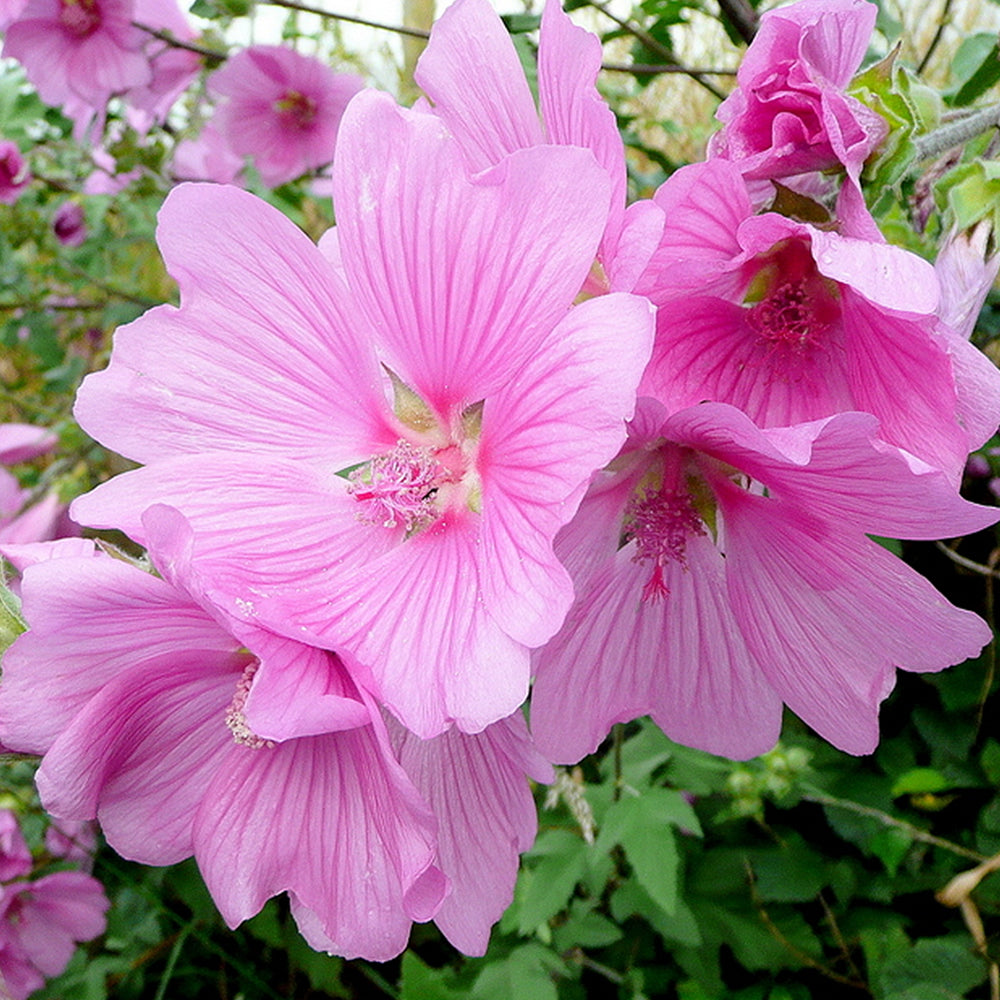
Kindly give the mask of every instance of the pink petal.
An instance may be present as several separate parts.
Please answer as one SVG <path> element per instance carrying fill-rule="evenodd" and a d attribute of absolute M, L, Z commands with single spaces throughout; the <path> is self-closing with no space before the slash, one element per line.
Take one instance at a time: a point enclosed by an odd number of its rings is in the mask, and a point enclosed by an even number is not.
<path fill-rule="evenodd" d="M 484 471 L 481 576 L 490 613 L 510 635 L 529 646 L 539 646 L 558 629 L 573 596 L 569 580 L 550 549 L 556 531 L 571 518 L 592 473 L 611 460 L 625 441 L 625 421 L 633 414 L 636 385 L 648 358 L 652 317 L 648 303 L 636 297 L 613 294 L 590 300 L 573 309 L 553 332 L 544 349 L 485 407 L 480 454 Z"/>
<path fill-rule="evenodd" d="M 537 822 L 536 809 L 527 778 L 547 782 L 552 780 L 551 768 L 532 747 L 521 714 L 516 712 L 509 718 L 496 723 L 477 735 L 469 735 L 453 730 L 425 742 L 392 722 L 390 728 L 401 764 L 439 820 L 438 860 L 451 882 L 451 891 L 433 919 L 453 945 L 466 954 L 480 955 L 486 952 L 491 928 L 512 900 L 520 853 L 528 849 L 534 841 Z"/>
<path fill-rule="evenodd" d="M 253 755 L 256 751 L 237 745 L 225 723 L 225 711 L 233 699 L 247 657 L 190 652 L 185 656 L 176 654 L 150 659 L 106 684 L 72 720 L 46 754 L 36 779 L 43 803 L 54 816 L 71 819 L 98 818 L 109 844 L 126 858 L 148 864 L 173 864 L 193 853 L 192 830 L 195 812 L 215 772 L 234 768 L 240 755 Z"/>
<path fill-rule="evenodd" d="M 435 116 L 398 109 L 388 96 L 368 91 L 357 96 L 346 113 L 343 128 L 350 140 L 340 143 L 334 169 L 334 194 L 344 267 L 387 352 L 386 363 L 442 416 L 485 398 L 509 379 L 570 307 L 592 264 L 608 210 L 608 180 L 589 152 L 562 147 L 540 147 L 514 152 L 498 167 L 469 179 L 457 148 Z"/>
<path fill-rule="evenodd" d="M 428 45 L 417 64 L 414 79 L 434 104 L 434 110 L 461 144 L 469 169 L 476 171 L 492 166 L 512 151 L 541 144 L 544 139 L 532 96 L 522 66 L 503 23 L 486 0 L 457 0 L 442 14 L 434 25 Z"/>
<path fill-rule="evenodd" d="M 157 237 L 168 269 L 181 286 L 181 309 L 161 305 L 117 332 L 111 367 L 86 379 L 77 399 L 76 416 L 88 432 L 127 457 L 143 462 L 185 453 L 219 450 L 314 458 L 340 468 L 362 459 L 394 436 L 386 429 L 387 405 L 369 331 L 359 317 L 342 282 L 308 238 L 280 212 L 246 192 L 222 186 L 185 184 L 173 189 L 161 211 Z"/>
<path fill-rule="evenodd" d="M 446 884 L 433 865 L 433 820 L 403 773 L 368 728 L 289 741 L 272 748 L 245 750 L 219 771 L 199 810 L 195 826 L 196 854 L 206 883 L 231 927 L 256 913 L 270 896 L 288 890 L 295 905 L 304 906 L 315 915 L 326 938 L 339 955 L 385 961 L 405 948 L 412 916 L 407 911 L 407 896 L 429 879 L 439 902 Z M 417 916 L 426 920 L 432 913 L 420 912 Z"/>
<path fill-rule="evenodd" d="M 894 668 L 935 671 L 977 654 L 990 638 L 990 630 L 977 615 L 951 606 L 925 579 L 877 544 L 855 533 L 833 533 L 782 503 L 733 490 L 719 494 L 726 522 L 728 580 L 733 609 L 748 644 L 777 693 L 804 720 L 838 748 L 856 754 L 872 752 L 878 741 L 878 706 L 894 685 Z"/>
<path fill-rule="evenodd" d="M 23 614 L 31 627 L 5 653 L 3 682 L 0 688 L 0 739 L 6 745 L 24 752 L 45 753 L 73 719 L 105 685 L 128 672 L 134 664 L 148 658 L 183 656 L 187 650 L 200 650 L 209 656 L 226 656 L 234 647 L 234 642 L 193 603 L 184 601 L 169 585 L 121 560 L 90 557 L 56 558 L 26 567 L 22 584 Z"/>

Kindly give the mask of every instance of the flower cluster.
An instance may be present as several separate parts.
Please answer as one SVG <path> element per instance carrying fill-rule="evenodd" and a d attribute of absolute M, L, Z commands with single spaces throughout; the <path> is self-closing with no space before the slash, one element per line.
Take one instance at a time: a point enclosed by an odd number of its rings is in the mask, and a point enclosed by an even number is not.
<path fill-rule="evenodd" d="M 7 808 L 0 811 L 0 995 L 11 1000 L 23 1000 L 66 967 L 78 942 L 87 941 L 103 933 L 109 903 L 99 882 L 84 871 L 77 869 L 61 869 L 35 878 L 35 864 L 15 814 Z M 69 829 L 52 824 L 46 832 L 46 846 L 53 860 L 88 861 L 86 830 Z"/>
<path fill-rule="evenodd" d="M 235 177 L 231 156 L 252 156 L 265 183 L 281 184 L 330 161 L 337 224 L 315 244 L 272 206 L 234 186 L 183 183 L 170 193 L 159 216 L 158 245 L 181 296 L 118 330 L 109 367 L 84 380 L 74 412 L 86 432 L 138 465 L 75 501 L 72 515 L 88 528 L 121 530 L 148 552 L 139 562 L 78 539 L 3 548 L 20 572 L 27 631 L 6 652 L 0 696 L 0 742 L 43 758 L 37 781 L 45 808 L 67 821 L 99 820 L 110 845 L 134 861 L 166 865 L 194 855 L 225 919 L 234 926 L 286 891 L 301 932 L 315 949 L 382 960 L 404 948 L 411 922 L 433 920 L 459 949 L 482 954 L 536 825 L 530 785 L 596 748 L 614 723 L 649 713 L 672 738 L 729 757 L 748 758 L 774 746 L 785 704 L 826 739 L 850 753 L 870 753 L 896 669 L 935 671 L 978 653 L 990 636 L 983 620 L 954 606 L 871 536 L 926 539 L 970 533 L 996 521 L 995 511 L 965 502 L 956 489 L 964 463 L 1000 423 L 1000 374 L 969 344 L 967 319 L 986 287 L 983 268 L 931 265 L 884 240 L 859 194 L 861 166 L 886 135 L 883 120 L 845 93 L 872 31 L 875 8 L 863 0 L 810 0 L 764 15 L 706 161 L 676 171 L 652 198 L 627 205 L 625 155 L 614 117 L 595 89 L 601 45 L 549 0 L 540 25 L 537 108 L 513 45 L 487 0 L 457 0 L 436 25 L 415 76 L 429 99 L 410 109 L 284 50 L 255 47 L 209 78 L 222 107 L 188 162 Z M 58 0 L 61 30 L 117 39 L 112 0 Z M 121 34 L 122 68 L 140 50 Z M 941 299 L 944 273 L 966 290 Z M 531 690 L 531 733 L 521 712 Z"/>

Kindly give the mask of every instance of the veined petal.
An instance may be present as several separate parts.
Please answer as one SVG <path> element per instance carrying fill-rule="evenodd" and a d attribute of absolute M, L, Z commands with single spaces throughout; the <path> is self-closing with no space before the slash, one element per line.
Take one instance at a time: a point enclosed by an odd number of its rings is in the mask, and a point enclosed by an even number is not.
<path fill-rule="evenodd" d="M 894 668 L 928 671 L 939 670 L 977 654 L 990 638 L 990 629 L 978 616 L 950 605 L 929 582 L 877 544 L 852 531 L 819 530 L 817 523 L 782 504 L 735 490 L 720 492 L 727 533 L 727 576 L 733 609 L 747 642 L 777 693 L 802 719 L 841 750 L 857 754 L 872 752 L 878 741 L 878 708 L 894 684 Z"/>
<path fill-rule="evenodd" d="M 613 725 L 649 713 L 670 738 L 709 752 L 744 760 L 772 748 L 780 732 L 782 703 L 746 647 L 729 606 L 724 577 L 724 561 L 710 538 L 691 536 L 685 545 L 686 563 L 671 562 L 662 567 L 666 595 L 650 602 L 642 598 L 652 568 L 634 560 L 635 544 L 623 547 L 573 608 L 562 632 L 536 655 L 537 673 L 532 696 L 532 730 L 540 749 L 555 760 L 572 763 L 595 749 Z"/>
<path fill-rule="evenodd" d="M 424 878 L 436 883 L 439 900 L 446 886 L 434 864 L 433 819 L 403 772 L 379 744 L 370 725 L 357 730 L 293 740 L 233 756 L 226 769 L 218 771 L 195 819 L 195 852 L 206 883 L 230 927 L 255 914 L 270 897 L 286 890 L 318 919 L 321 930 L 339 955 L 384 961 L 397 955 L 406 945 L 412 916 L 406 912 L 405 896 Z"/>
<path fill-rule="evenodd" d="M 76 416 L 89 433 L 127 457 L 143 463 L 179 454 L 217 450 L 294 456 L 343 468 L 395 439 L 387 428 L 388 411 L 371 337 L 343 282 L 309 239 L 280 212 L 243 190 L 212 184 L 183 184 L 171 191 L 161 211 L 157 236 L 167 267 L 181 287 L 181 307 L 159 306 L 117 332 L 110 367 L 85 379 L 76 403 Z"/>
<path fill-rule="evenodd" d="M 236 745 L 224 719 L 247 657 L 190 653 L 186 656 L 170 654 L 146 661 L 107 683 L 72 720 L 47 752 L 36 778 L 45 809 L 61 819 L 98 819 L 110 845 L 124 857 L 147 864 L 174 864 L 193 853 L 192 827 L 196 810 L 215 771 L 231 766 L 227 754 L 254 751 Z"/>
<path fill-rule="evenodd" d="M 492 166 L 512 151 L 541 144 L 544 137 L 526 77 L 507 30 L 487 0 L 458 0 L 444 11 L 434 25 L 429 42 L 416 67 L 413 78 L 434 104 L 434 111 L 446 124 L 461 146 L 469 169 L 474 172 Z"/>
<path fill-rule="evenodd" d="M 389 719 L 389 729 L 401 764 L 438 819 L 438 861 L 451 883 L 451 891 L 433 919 L 452 944 L 466 954 L 480 955 L 486 952 L 491 927 L 512 900 L 520 853 L 528 849 L 534 841 L 538 819 L 527 777 L 544 782 L 552 781 L 552 767 L 533 749 L 520 711 L 472 736 L 453 729 L 433 739 L 422 740 Z"/>
<path fill-rule="evenodd" d="M 709 455 L 753 477 L 773 495 L 837 528 L 850 524 L 856 531 L 901 538 L 953 537 L 978 531 L 998 520 L 997 509 L 971 504 L 960 497 L 951 480 L 941 472 L 878 439 L 878 421 L 868 413 L 844 413 L 819 421 L 786 428 L 758 429 L 743 412 L 722 404 L 705 403 L 673 415 L 663 429 L 670 439 Z"/>
<path fill-rule="evenodd" d="M 91 556 L 55 558 L 26 567 L 22 583 L 23 613 L 30 627 L 6 652 L 3 663 L 3 682 L 0 686 L 0 741 L 18 751 L 44 753 L 93 696 L 112 680 L 127 673 L 137 662 L 161 656 L 184 657 L 190 650 L 202 650 L 207 656 L 226 657 L 234 650 L 234 641 L 193 602 L 187 603 L 167 583 L 118 559 Z"/>
<path fill-rule="evenodd" d="M 259 613 L 269 621 L 285 620 L 299 627 L 301 639 L 327 645 L 370 667 L 381 699 L 410 730 L 426 739 L 440 733 L 453 723 L 472 733 L 513 712 L 527 696 L 529 672 L 528 651 L 497 625 L 483 596 L 482 558 L 474 516 L 446 516 L 377 559 L 361 559 L 351 570 L 338 573 L 335 587 L 314 587 L 304 582 L 288 600 L 278 598 L 261 606 Z"/>
<path fill-rule="evenodd" d="M 455 143 L 434 115 L 399 109 L 387 95 L 370 92 L 359 94 L 346 112 L 334 167 L 334 193 L 342 258 L 349 282 L 378 332 L 386 363 L 441 416 L 476 403 L 503 385 L 536 349 L 569 308 L 591 268 L 608 210 L 609 180 L 588 151 L 563 147 L 536 147 L 511 153 L 499 166 L 470 179 Z"/>
<path fill-rule="evenodd" d="M 488 401 L 484 413 L 479 465 L 483 470 L 482 556 L 480 574 L 490 612 L 510 635 L 532 647 L 546 641 L 558 628 L 572 598 L 572 587 L 550 548 L 556 531 L 573 516 L 591 475 L 614 457 L 626 438 L 625 422 L 634 412 L 635 388 L 646 362 L 651 342 L 652 314 L 648 303 L 637 297 L 613 294 L 589 300 L 574 308 L 553 332 L 544 349 L 495 397 Z"/>

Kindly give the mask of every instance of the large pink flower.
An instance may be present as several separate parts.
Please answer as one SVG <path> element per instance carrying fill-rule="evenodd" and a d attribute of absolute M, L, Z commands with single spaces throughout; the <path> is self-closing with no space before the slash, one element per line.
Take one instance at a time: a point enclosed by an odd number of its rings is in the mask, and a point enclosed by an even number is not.
<path fill-rule="evenodd" d="M 102 110 L 111 95 L 148 82 L 151 78 L 151 70 L 142 49 L 147 36 L 132 25 L 134 10 L 133 0 L 27 0 L 18 17 L 7 27 L 2 55 L 19 60 L 42 99 L 52 105 L 88 115 Z"/>
<path fill-rule="evenodd" d="M 529 652 L 557 631 L 572 600 L 572 584 L 550 547 L 556 531 L 572 517 L 590 475 L 618 452 L 650 345 L 651 312 L 646 301 L 619 293 L 571 306 L 589 270 L 606 215 L 607 179 L 587 151 L 545 146 L 516 152 L 495 169 L 471 178 L 436 116 L 400 110 L 386 96 L 366 92 L 351 103 L 334 171 L 338 231 L 323 242 L 336 268 L 287 219 L 247 193 L 214 186 L 182 186 L 170 195 L 161 214 L 158 238 L 168 266 L 181 285 L 182 307 L 161 306 L 118 333 L 111 367 L 84 382 L 77 413 L 89 432 L 147 467 L 110 481 L 76 503 L 75 514 L 89 524 L 115 525 L 143 540 L 142 509 L 155 502 L 170 503 L 189 517 L 197 537 L 196 556 L 219 604 L 250 621 L 321 644 L 370 669 L 380 697 L 421 738 L 443 732 L 453 720 L 470 733 L 511 714 L 528 694 Z"/>
<path fill-rule="evenodd" d="M 744 57 L 737 74 L 737 87 L 718 109 L 717 116 L 725 125 L 711 140 L 711 154 L 731 160 L 747 178 L 767 180 L 843 166 L 855 181 L 868 155 L 885 137 L 889 128 L 881 117 L 844 92 L 865 54 L 877 14 L 876 6 L 863 0 L 802 0 L 763 14 L 758 32 Z"/>
<path fill-rule="evenodd" d="M 719 160 L 682 168 L 655 195 L 668 216 L 663 239 L 639 287 L 659 305 L 656 347 L 642 390 L 673 410 L 707 399 L 734 404 L 763 426 L 777 426 L 826 417 L 845 410 L 867 411 L 878 417 L 883 438 L 958 476 L 969 451 L 988 439 L 1000 419 L 1000 375 L 979 372 L 985 362 L 968 342 L 944 337 L 938 317 L 938 284 L 932 265 L 905 250 L 886 244 L 864 209 L 848 206 L 835 228 L 804 223 L 771 212 L 754 216 L 746 188 L 734 164 Z M 959 366 L 974 368 L 982 377 L 973 382 L 961 376 Z"/>
<path fill-rule="evenodd" d="M 45 754 L 38 780 L 47 809 L 74 820 L 98 816 L 110 844 L 128 857 L 159 865 L 195 854 L 212 894 L 231 925 L 255 913 L 269 895 L 288 889 L 299 926 L 315 948 L 384 961 L 404 948 L 411 919 L 435 919 L 452 942 L 467 952 L 483 953 L 491 925 L 511 899 L 519 853 L 531 845 L 535 830 L 534 804 L 526 775 L 549 781 L 552 770 L 532 748 L 519 713 L 473 736 L 452 731 L 425 743 L 387 717 L 391 745 L 380 714 L 331 654 L 236 623 L 207 603 L 188 559 L 191 538 L 174 511 L 157 507 L 145 516 L 164 581 L 106 556 L 27 546 L 6 551 L 24 571 L 24 612 L 31 628 L 8 652 L 0 697 L 0 731 L 13 747 Z"/>
<path fill-rule="evenodd" d="M 625 451 L 595 481 L 577 516 L 556 541 L 576 581 L 579 597 L 560 635 L 537 653 L 537 675 L 532 697 L 532 728 L 540 748 L 553 759 L 572 762 L 595 748 L 613 723 L 649 713 L 671 738 L 712 752 L 745 759 L 770 749 L 779 734 L 783 701 L 825 738 L 849 753 L 870 753 L 878 740 L 878 706 L 893 686 L 895 668 L 935 671 L 976 654 L 990 638 L 990 629 L 975 614 L 950 606 L 926 580 L 866 535 L 929 539 L 973 532 L 997 520 L 996 511 L 964 502 L 942 473 L 877 440 L 875 419 L 855 412 L 792 427 L 761 430 L 734 407 L 709 402 L 668 416 L 657 402 L 644 398 Z"/>
<path fill-rule="evenodd" d="M 428 46 L 418 62 L 414 78 L 434 104 L 433 108 L 460 142 L 470 169 L 476 171 L 495 164 L 512 151 L 546 143 L 590 148 L 612 183 L 612 196 L 595 268 L 588 279 L 587 292 L 630 291 L 656 244 L 664 220 L 656 205 L 645 199 L 626 208 L 626 168 L 624 148 L 615 116 L 594 85 L 603 60 L 599 38 L 573 24 L 558 0 L 547 0 L 542 17 L 538 53 L 538 85 L 541 119 L 510 35 L 488 0 L 456 0 L 435 23 Z"/>
<path fill-rule="evenodd" d="M 393 756 L 379 713 L 368 706 L 334 655 L 249 628 L 237 638 L 214 618 L 186 561 L 186 537 L 176 530 L 176 519 L 160 509 L 150 516 L 160 546 L 163 580 L 102 554 L 53 558 L 23 568 L 23 611 L 30 628 L 7 652 L 0 694 L 0 731 L 7 747 L 45 755 L 36 780 L 45 806 L 56 817 L 73 820 L 99 819 L 110 845 L 126 857 L 148 864 L 171 864 L 193 854 L 224 917 L 233 926 L 256 913 L 269 897 L 286 890 L 306 938 L 317 947 L 384 961 L 404 948 L 412 919 L 430 919 L 441 900 L 446 882 L 434 863 L 434 819 Z"/>
<path fill-rule="evenodd" d="M 347 103 L 365 84 L 357 74 L 337 72 L 318 60 L 285 47 L 260 45 L 251 47 L 233 56 L 210 77 L 209 90 L 223 100 L 213 120 L 214 126 L 237 155 L 251 157 L 264 182 L 272 188 L 333 161 L 338 129 Z"/>

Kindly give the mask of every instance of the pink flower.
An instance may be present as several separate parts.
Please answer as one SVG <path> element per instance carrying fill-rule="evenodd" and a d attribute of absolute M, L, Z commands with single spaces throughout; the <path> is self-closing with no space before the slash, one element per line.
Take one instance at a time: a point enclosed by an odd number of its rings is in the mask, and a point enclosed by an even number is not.
<path fill-rule="evenodd" d="M 0 142 L 0 203 L 13 204 L 18 198 L 31 179 L 30 175 L 19 148 L 14 142 L 6 140 Z"/>
<path fill-rule="evenodd" d="M 865 160 L 886 135 L 889 127 L 881 117 L 844 92 L 864 57 L 877 14 L 876 6 L 863 0 L 803 0 L 763 14 L 758 32 L 738 69 L 736 90 L 720 105 L 716 115 L 725 126 L 711 141 L 710 154 L 731 160 L 747 178 L 767 180 L 843 166 L 856 182 Z"/>
<path fill-rule="evenodd" d="M 30 873 L 32 866 L 32 858 L 15 813 L 8 809 L 0 809 L 0 882 L 8 882 L 15 879 L 22 878 Z"/>
<path fill-rule="evenodd" d="M 19 544 L 47 540 L 73 531 L 74 527 L 65 522 L 65 506 L 52 491 L 35 499 L 31 490 L 22 488 L 18 478 L 4 468 L 0 467 L 0 542 Z M 46 429 L 24 424 L 0 424 L 0 466 L 9 465 L 31 460 L 52 451 L 58 443 L 56 435 Z"/>
<path fill-rule="evenodd" d="M 273 188 L 332 161 L 341 118 L 350 99 L 364 87 L 364 81 L 356 74 L 335 72 L 320 61 L 280 46 L 253 46 L 232 57 L 209 78 L 209 89 L 214 95 L 224 99 L 212 123 L 236 155 L 251 157 L 265 184 Z"/>
<path fill-rule="evenodd" d="M 618 452 L 648 352 L 651 321 L 648 302 L 618 293 L 571 306 L 592 262 L 605 217 L 607 179 L 587 151 L 544 146 L 512 153 L 498 168 L 470 178 L 457 148 L 434 116 L 398 109 L 386 96 L 365 92 L 351 104 L 333 169 L 338 229 L 322 243 L 336 268 L 283 216 L 244 192 L 215 186 L 180 186 L 161 211 L 158 239 L 169 270 L 181 282 L 181 308 L 160 307 L 118 333 L 111 367 L 84 382 L 76 413 L 90 433 L 147 466 L 113 480 L 77 502 L 76 515 L 89 524 L 114 524 L 143 541 L 142 509 L 166 502 L 188 516 L 198 540 L 196 558 L 218 604 L 249 621 L 319 644 L 370 668 L 377 695 L 409 729 L 426 739 L 456 723 L 470 733 L 513 713 L 528 693 L 529 651 L 555 634 L 572 599 L 572 584 L 550 547 L 557 530 L 572 517 L 590 475 Z"/>
<path fill-rule="evenodd" d="M 78 871 L 59 871 L 31 882 L 18 882 L 0 887 L 0 994 L 13 1000 L 23 1000 L 43 985 L 45 980 L 61 973 L 68 964 L 78 942 L 89 940 L 104 932 L 109 903 L 99 882 L 89 875 Z"/>
<path fill-rule="evenodd" d="M 76 247 L 82 244 L 87 236 L 87 231 L 83 209 L 77 202 L 66 201 L 55 212 L 52 222 L 53 231 L 60 243 L 69 247 Z"/>
<path fill-rule="evenodd" d="M 171 164 L 171 172 L 178 181 L 199 180 L 225 184 L 235 183 L 243 168 L 243 159 L 232 152 L 215 127 L 210 122 L 195 139 L 185 139 L 176 146 Z"/>
<path fill-rule="evenodd" d="M 968 343 L 953 349 L 941 336 L 938 315 L 938 283 L 931 264 L 902 249 L 885 243 L 868 213 L 851 206 L 836 227 L 807 224 L 771 212 L 755 216 L 736 165 L 717 160 L 680 169 L 655 195 L 668 217 L 662 242 L 638 288 L 659 305 L 655 351 L 642 388 L 673 411 L 706 399 L 732 403 L 763 426 L 778 426 L 826 417 L 848 409 L 869 412 L 879 418 L 883 438 L 958 477 L 968 453 L 991 435 L 1000 417 L 1000 383 L 992 376 L 997 390 L 983 396 L 958 377 L 954 355 L 975 353 Z"/>
<path fill-rule="evenodd" d="M 42 99 L 55 107 L 65 106 L 82 127 L 95 111 L 102 112 L 110 96 L 147 83 L 152 76 L 148 61 L 142 50 L 145 35 L 133 26 L 134 9 L 131 0 L 28 0 L 17 19 L 7 27 L 2 55 L 19 60 Z"/>
<path fill-rule="evenodd" d="M 420 742 L 390 719 L 391 745 L 381 717 L 333 655 L 232 621 L 208 603 L 188 559 L 192 539 L 175 512 L 160 506 L 145 515 L 164 580 L 102 555 L 61 555 L 48 559 L 38 547 L 7 552 L 23 570 L 24 613 L 31 627 L 9 650 L 0 695 L 0 729 L 13 747 L 45 754 L 37 779 L 44 802 L 54 814 L 76 819 L 98 816 L 110 844 L 130 859 L 166 865 L 193 853 L 225 918 L 232 926 L 255 913 L 269 896 L 287 889 L 301 933 L 317 949 L 384 961 L 404 948 L 411 920 L 435 918 L 453 943 L 469 952 L 484 952 L 491 925 L 511 899 L 519 852 L 530 846 L 535 830 L 534 805 L 525 774 L 548 781 L 552 771 L 532 748 L 519 714 L 473 736 L 454 733 Z"/>
<path fill-rule="evenodd" d="M 586 292 L 630 291 L 656 244 L 663 222 L 661 212 L 647 199 L 626 208 L 626 168 L 624 148 L 615 116 L 594 85 L 603 59 L 598 37 L 574 25 L 557 0 L 547 0 L 542 18 L 538 54 L 538 87 L 541 109 L 541 121 L 517 53 L 502 22 L 487 0 L 457 0 L 443 13 L 432 29 L 430 40 L 416 67 L 415 80 L 433 102 L 433 111 L 442 118 L 461 145 L 470 171 L 477 171 L 500 162 L 510 152 L 546 143 L 590 148 L 612 183 L 612 196 L 595 267 L 588 277 Z"/>
<path fill-rule="evenodd" d="M 624 452 L 594 483 L 576 518 L 560 535 L 556 545 L 572 572 L 579 596 L 560 635 L 536 654 L 537 675 L 532 697 L 532 727 L 538 745 L 550 759 L 572 762 L 596 748 L 612 723 L 649 713 L 672 739 L 716 753 L 744 759 L 769 750 L 779 735 L 783 702 L 826 739 L 849 753 L 870 753 L 878 742 L 878 705 L 893 687 L 895 668 L 933 672 L 977 654 L 991 634 L 978 616 L 950 605 L 926 580 L 868 537 L 931 538 L 974 532 L 998 519 L 995 511 L 964 502 L 944 475 L 876 439 L 877 422 L 868 414 L 846 413 L 812 423 L 763 431 L 730 405 L 707 403 L 668 416 L 659 404 L 644 398 Z"/>
<path fill-rule="evenodd" d="M 201 67 L 201 57 L 196 53 L 149 36 L 146 40 L 144 51 L 149 63 L 151 78 L 147 83 L 130 89 L 125 96 L 129 109 L 129 120 L 140 133 L 145 133 L 154 123 L 164 121 L 176 100 L 198 74 Z M 179 41 L 192 41 L 197 37 L 175 0 L 135 0 L 134 21 L 144 27 L 168 32 Z"/>

